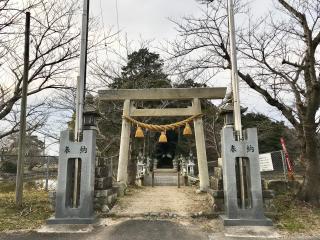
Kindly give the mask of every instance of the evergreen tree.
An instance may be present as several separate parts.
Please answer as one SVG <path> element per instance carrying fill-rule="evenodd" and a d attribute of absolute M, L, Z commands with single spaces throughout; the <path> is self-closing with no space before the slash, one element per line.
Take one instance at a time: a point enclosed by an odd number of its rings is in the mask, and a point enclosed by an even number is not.
<path fill-rule="evenodd" d="M 129 89 L 152 88 L 171 88 L 171 82 L 168 78 L 167 74 L 163 73 L 163 61 L 158 54 L 150 52 L 147 48 L 143 48 L 129 55 L 128 56 L 128 62 L 126 66 L 122 67 L 121 77 L 115 78 L 113 82 L 109 86 L 110 88 L 119 89 Z"/>
<path fill-rule="evenodd" d="M 262 153 L 270 152 L 279 150 L 283 149 L 280 143 L 280 137 L 285 137 L 288 143 L 291 142 L 295 142 L 296 138 L 292 138 L 292 135 L 290 138 L 286 138 L 289 132 L 289 128 L 281 121 L 274 121 L 268 117 L 262 114 L 256 113 L 248 113 L 243 116 L 243 124 L 244 128 L 256 127 L 258 131 L 259 152 Z M 289 145 L 293 146 L 296 144 L 291 144 Z"/>
<path fill-rule="evenodd" d="M 163 61 L 158 54 L 150 52 L 147 48 L 143 48 L 129 55 L 127 64 L 122 68 L 121 77 L 115 78 L 109 87 L 113 89 L 137 89 L 160 88 L 171 88 L 172 86 L 167 74 L 164 73 L 163 67 L 164 65 Z M 122 108 L 122 103 L 116 102 L 106 102 L 101 104 L 102 111 L 106 117 L 99 124 L 99 128 L 101 132 L 105 137 L 99 145 L 101 149 L 105 148 L 105 140 L 109 139 L 114 142 L 110 146 L 108 153 L 114 155 L 118 153 L 120 139 Z M 128 169 L 128 178 L 129 184 L 134 184 L 136 175 L 136 157 L 143 147 L 141 140 L 136 139 L 132 139 L 132 144 Z M 157 144 L 159 135 L 155 133 L 148 132 L 147 134 L 151 134 L 152 136 L 148 137 L 150 149 L 149 152 L 146 148 L 146 152 L 152 153 L 156 157 L 162 155 L 163 150 L 168 151 L 168 149 L 162 148 Z M 142 107 L 153 108 L 157 108 L 162 103 L 158 101 L 142 102 L 136 101 L 134 105 L 138 108 Z M 176 144 L 168 144 L 171 152 L 174 152 Z M 141 118 L 140 121 L 153 121 L 151 118 Z M 134 135 L 135 127 L 133 125 L 131 136 Z M 158 119 L 155 121 L 159 124 L 164 123 Z M 101 153 L 106 154 L 106 151 Z"/>

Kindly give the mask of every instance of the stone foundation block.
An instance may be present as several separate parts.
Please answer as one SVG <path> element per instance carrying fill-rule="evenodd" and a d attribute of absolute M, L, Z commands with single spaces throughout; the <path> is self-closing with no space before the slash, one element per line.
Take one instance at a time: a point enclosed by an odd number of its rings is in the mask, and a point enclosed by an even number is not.
<path fill-rule="evenodd" d="M 101 178 L 95 178 L 95 189 L 98 190 L 103 190 L 109 188 L 113 187 L 112 186 L 112 177 L 103 177 Z"/>
<path fill-rule="evenodd" d="M 113 189 L 107 189 L 105 190 L 95 190 L 95 197 L 107 197 L 112 194 L 113 194 Z"/>
<path fill-rule="evenodd" d="M 210 187 L 215 190 L 222 190 L 223 188 L 223 181 L 220 177 L 220 179 L 215 177 L 212 177 L 210 180 Z"/>
<path fill-rule="evenodd" d="M 102 167 L 107 165 L 106 159 L 103 157 L 96 157 L 96 165 L 97 167 L 101 167 L 102 165 Z"/>
<path fill-rule="evenodd" d="M 223 175 L 222 177 L 223 172 L 222 174 L 222 168 L 220 167 L 215 167 L 214 170 L 214 177 L 218 179 L 222 179 Z"/>
<path fill-rule="evenodd" d="M 110 170 L 108 166 L 103 166 L 105 167 L 96 167 L 95 170 L 95 177 L 97 178 L 108 177 L 109 175 L 109 170 Z"/>
<path fill-rule="evenodd" d="M 127 186 L 126 184 L 121 182 L 118 182 L 114 184 L 114 189 L 117 194 L 118 197 L 124 196 Z"/>

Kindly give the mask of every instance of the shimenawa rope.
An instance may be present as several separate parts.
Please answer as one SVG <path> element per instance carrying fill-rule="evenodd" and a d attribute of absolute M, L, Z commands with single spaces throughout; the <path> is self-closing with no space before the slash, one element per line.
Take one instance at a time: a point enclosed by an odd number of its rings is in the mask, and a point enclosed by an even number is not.
<path fill-rule="evenodd" d="M 163 125 L 148 124 L 138 121 L 133 118 L 129 116 L 125 116 L 124 114 L 123 118 L 140 127 L 153 131 L 160 131 L 173 130 L 180 127 L 185 126 L 185 124 L 190 122 L 195 119 L 203 116 L 203 114 L 196 114 L 184 120 L 174 123 Z"/>

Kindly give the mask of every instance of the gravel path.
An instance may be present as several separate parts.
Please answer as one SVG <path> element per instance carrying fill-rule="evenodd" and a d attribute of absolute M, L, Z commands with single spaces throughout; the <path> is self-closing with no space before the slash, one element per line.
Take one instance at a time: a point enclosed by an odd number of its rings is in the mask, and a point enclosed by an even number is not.
<path fill-rule="evenodd" d="M 158 186 L 153 188 L 149 187 L 140 187 L 128 189 L 126 195 L 119 200 L 110 213 L 110 217 L 102 219 L 99 225 L 92 232 L 86 233 L 39 233 L 35 232 L 7 233 L 0 233 L 0 240 L 53 240 L 57 239 L 62 240 L 150 240 L 191 240 L 195 239 L 200 240 L 236 240 L 249 239 L 245 237 L 230 236 L 224 237 L 224 229 L 221 220 L 204 217 L 203 215 L 211 212 L 210 203 L 207 194 L 196 194 L 194 187 L 182 187 L 180 188 L 168 186 Z M 291 239 L 298 240 L 307 239 L 313 240 L 320 239 L 316 236 L 308 236 L 287 235 L 282 233 L 281 239 Z M 259 238 L 249 238 L 252 239 L 266 239 L 263 237 Z M 270 234 L 275 232 L 274 228 Z"/>
<path fill-rule="evenodd" d="M 125 196 L 121 198 L 111 211 L 111 213 L 120 216 L 145 215 L 149 213 L 168 214 L 186 217 L 196 213 L 205 212 L 210 211 L 210 203 L 207 194 L 195 194 L 195 188 L 189 187 L 183 187 L 179 188 L 172 186 L 158 186 L 156 187 L 142 187 L 129 189 Z"/>

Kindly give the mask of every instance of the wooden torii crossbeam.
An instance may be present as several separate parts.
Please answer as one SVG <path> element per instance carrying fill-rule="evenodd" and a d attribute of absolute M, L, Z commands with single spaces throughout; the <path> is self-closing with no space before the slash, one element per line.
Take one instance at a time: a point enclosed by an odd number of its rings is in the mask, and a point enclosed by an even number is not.
<path fill-rule="evenodd" d="M 116 89 L 100 90 L 98 94 L 99 101 L 124 101 L 123 112 L 124 116 L 138 117 L 140 116 L 163 117 L 186 116 L 201 114 L 201 99 L 224 99 L 226 92 L 226 88 L 152 88 L 150 89 Z M 196 118 L 194 121 L 194 128 L 196 144 L 198 164 L 200 185 L 200 190 L 205 191 L 209 188 L 209 179 L 207 161 L 203 123 L 202 118 Z M 117 181 L 126 184 L 127 180 L 127 170 L 129 155 L 129 148 L 131 123 L 127 119 L 122 119 L 122 125 L 120 145 L 119 160 Z M 189 100 L 192 102 L 192 106 L 185 108 L 174 108 L 152 109 L 136 109 L 133 104 L 133 101 L 151 101 L 154 100 Z"/>

